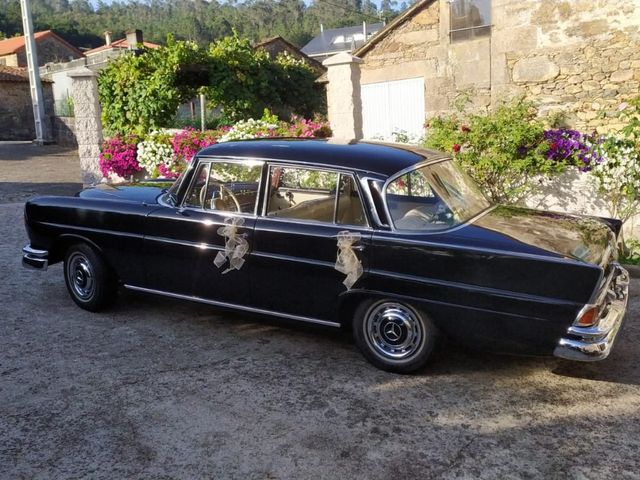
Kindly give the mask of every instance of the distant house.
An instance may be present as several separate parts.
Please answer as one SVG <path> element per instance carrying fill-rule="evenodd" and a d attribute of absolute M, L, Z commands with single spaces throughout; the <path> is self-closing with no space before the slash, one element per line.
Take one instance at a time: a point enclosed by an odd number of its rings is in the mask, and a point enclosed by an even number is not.
<path fill-rule="evenodd" d="M 111 32 L 105 32 L 105 44 L 99 47 L 89 50 L 84 53 L 86 57 L 93 57 L 98 55 L 108 57 L 111 52 L 119 52 L 130 49 L 138 45 L 142 45 L 147 48 L 154 49 L 160 47 L 158 44 L 144 41 L 143 38 L 142 31 L 138 30 L 135 30 L 127 33 L 125 38 L 114 41 L 111 40 Z"/>
<path fill-rule="evenodd" d="M 12 67 L 0 65 L 0 140 L 33 140 L 35 136 L 35 130 L 29 80 L 26 68 Z M 51 112 L 53 99 L 51 82 L 43 79 L 42 83 L 45 106 L 45 112 Z M 50 119 L 46 117 L 44 121 L 49 123 Z"/>
<path fill-rule="evenodd" d="M 83 52 L 70 44 L 51 30 L 35 32 L 35 39 L 39 66 L 52 62 L 66 62 L 83 57 Z M 16 67 L 27 67 L 27 62 L 25 44 L 25 36 L 20 36 L 7 39 L 0 41 L 0 65 Z"/>
<path fill-rule="evenodd" d="M 368 24 L 364 23 L 362 25 L 332 29 L 324 29 L 321 24 L 321 33 L 304 46 L 301 51 L 308 56 L 320 62 L 333 55 L 342 52 L 346 52 L 350 53 L 360 47 L 384 27 L 383 23 Z"/>
<path fill-rule="evenodd" d="M 303 61 L 313 68 L 319 76 L 326 72 L 326 68 L 317 60 L 308 56 L 297 47 L 280 36 L 277 36 L 258 43 L 254 45 L 254 48 L 263 50 L 270 54 L 270 58 L 276 58 L 280 53 L 285 53 L 295 58 Z"/>

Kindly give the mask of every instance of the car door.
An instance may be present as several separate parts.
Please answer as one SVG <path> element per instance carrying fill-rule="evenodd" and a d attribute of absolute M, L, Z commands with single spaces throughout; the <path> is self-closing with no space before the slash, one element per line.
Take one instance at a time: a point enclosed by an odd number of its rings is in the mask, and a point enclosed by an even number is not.
<path fill-rule="evenodd" d="M 336 259 L 338 251 L 338 236 L 342 231 L 358 237 L 348 249 L 354 253 L 363 270 L 351 287 L 356 289 L 361 286 L 367 266 L 367 246 L 370 241 L 371 233 L 355 179 L 350 173 L 336 171 L 304 168 L 273 163 L 269 165 L 268 174 L 269 190 L 265 196 L 262 215 L 257 219 L 252 253 L 251 278 L 254 302 L 258 307 L 266 310 L 330 321 L 337 321 L 338 298 L 347 288 L 343 282 L 347 276 L 336 269 Z"/>
<path fill-rule="evenodd" d="M 209 161 L 201 160 L 179 207 L 165 206 L 150 214 L 148 234 L 145 238 L 145 250 L 149 259 L 147 263 L 147 286 L 151 289 L 227 303 L 240 303 L 249 302 L 249 284 L 245 268 L 232 268 L 228 253 L 239 253 L 227 245 L 232 237 L 247 247 L 251 244 L 256 215 L 256 208 L 263 163 L 213 159 Z M 239 263 L 236 257 L 235 266 Z"/>

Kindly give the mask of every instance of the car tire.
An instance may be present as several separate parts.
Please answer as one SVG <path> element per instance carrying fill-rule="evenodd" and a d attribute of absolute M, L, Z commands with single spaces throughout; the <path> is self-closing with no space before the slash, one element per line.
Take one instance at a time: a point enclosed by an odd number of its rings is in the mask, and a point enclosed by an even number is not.
<path fill-rule="evenodd" d="M 64 276 L 67 289 L 72 299 L 79 307 L 92 312 L 97 312 L 109 306 L 114 302 L 117 295 L 117 281 L 110 268 L 95 250 L 85 244 L 74 244 L 66 251 L 64 262 Z"/>
<path fill-rule="evenodd" d="M 417 371 L 425 366 L 434 348 L 438 334 L 437 328 L 424 312 L 404 302 L 390 299 L 363 302 L 356 310 L 352 325 L 354 338 L 363 355 L 375 366 L 386 371 L 398 373 L 409 373 Z"/>

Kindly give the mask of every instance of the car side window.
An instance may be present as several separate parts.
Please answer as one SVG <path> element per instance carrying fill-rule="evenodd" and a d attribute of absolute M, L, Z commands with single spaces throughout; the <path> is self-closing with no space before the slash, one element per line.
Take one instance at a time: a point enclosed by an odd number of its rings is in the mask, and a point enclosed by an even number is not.
<path fill-rule="evenodd" d="M 254 213 L 257 200 L 262 169 L 262 162 L 246 162 L 242 163 L 228 162 L 211 162 L 209 177 L 204 198 L 204 206 L 205 210 L 242 213 Z"/>
<path fill-rule="evenodd" d="M 270 189 L 266 215 L 271 216 L 333 223 L 334 217 L 336 190 L 338 179 L 337 172 L 322 171 L 300 168 L 272 166 L 270 172 Z"/>
<path fill-rule="evenodd" d="M 358 192 L 354 179 L 351 175 L 340 174 L 340 187 L 338 191 L 338 199 L 336 215 L 336 223 L 344 225 L 365 226 L 367 224 L 362 201 Z"/>
<path fill-rule="evenodd" d="M 204 163 L 199 166 L 194 178 L 191 188 L 185 197 L 184 206 L 195 208 L 203 208 L 205 197 L 207 180 L 209 175 L 209 163 Z"/>
<path fill-rule="evenodd" d="M 266 216 L 297 219 L 345 225 L 363 226 L 367 224 L 363 206 L 354 179 L 351 175 L 334 172 L 291 167 L 272 166 L 270 172 L 270 188 Z"/>

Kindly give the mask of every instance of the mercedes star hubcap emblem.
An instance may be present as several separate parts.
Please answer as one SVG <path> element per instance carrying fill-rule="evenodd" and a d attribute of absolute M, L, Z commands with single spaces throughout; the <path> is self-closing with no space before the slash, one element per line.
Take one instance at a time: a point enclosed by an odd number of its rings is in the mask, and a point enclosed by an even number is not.
<path fill-rule="evenodd" d="M 400 326 L 394 323 L 389 323 L 385 326 L 384 331 L 384 333 L 387 338 L 392 341 L 398 341 L 401 335 L 401 330 Z"/>

